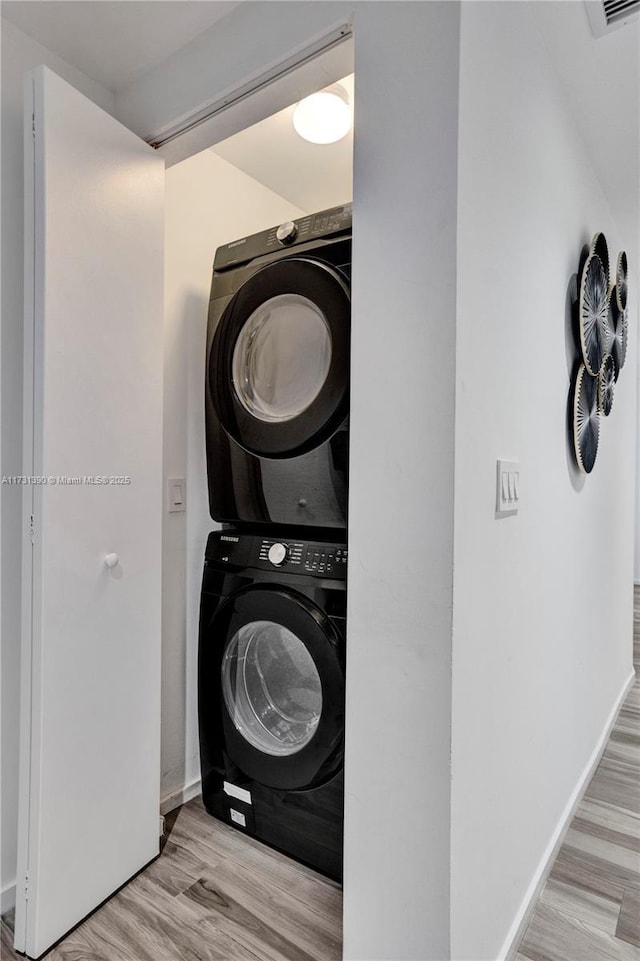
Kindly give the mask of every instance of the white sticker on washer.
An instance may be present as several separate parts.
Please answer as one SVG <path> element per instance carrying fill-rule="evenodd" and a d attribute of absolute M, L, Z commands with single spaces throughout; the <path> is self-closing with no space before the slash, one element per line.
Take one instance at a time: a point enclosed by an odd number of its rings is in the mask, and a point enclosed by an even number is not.
<path fill-rule="evenodd" d="M 224 791 L 228 796 L 234 797 L 248 804 L 252 804 L 250 792 L 235 785 L 225 780 L 223 784 Z"/>
<path fill-rule="evenodd" d="M 231 820 L 235 823 L 243 827 L 246 827 L 246 819 L 244 814 L 233 809 L 230 809 Z"/>

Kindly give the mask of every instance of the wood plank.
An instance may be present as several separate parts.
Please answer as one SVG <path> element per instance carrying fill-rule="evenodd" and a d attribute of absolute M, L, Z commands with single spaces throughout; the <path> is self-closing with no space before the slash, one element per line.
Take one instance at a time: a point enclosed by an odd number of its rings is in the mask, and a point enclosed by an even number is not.
<path fill-rule="evenodd" d="M 585 891 L 616 901 L 621 904 L 624 892 L 624 888 L 629 879 L 625 871 L 623 877 L 619 871 L 614 875 L 611 870 L 611 865 L 592 855 L 574 848 L 570 848 L 565 843 L 560 851 L 550 873 L 550 878 L 571 884 Z"/>
<path fill-rule="evenodd" d="M 251 951 L 247 951 L 241 943 L 231 936 L 233 932 L 223 930 L 217 925 L 207 927 L 206 933 L 200 925 L 198 915 L 184 898 L 168 896 L 165 891 L 159 892 L 158 886 L 141 874 L 123 893 L 122 905 L 130 915 L 137 915 L 144 925 L 146 937 L 142 937 L 139 942 L 145 947 L 149 947 L 149 932 L 152 939 L 152 949 L 156 958 L 171 961 L 226 961 L 253 961 L 257 957 Z"/>
<path fill-rule="evenodd" d="M 591 925 L 568 916 L 547 904 L 540 903 L 537 908 L 522 943 L 520 950 L 529 961 L 638 961 L 638 953 L 636 948 L 601 931 Z"/>
<path fill-rule="evenodd" d="M 108 930 L 102 931 L 98 925 L 85 922 L 73 931 L 46 955 L 46 961 L 103 961 L 108 958 L 119 958 L 123 961 L 146 961 L 148 955 L 142 954 L 137 958 L 133 952 L 127 938 L 128 932 L 126 926 L 121 930 Z"/>
<path fill-rule="evenodd" d="M 144 873 L 146 878 L 156 883 L 170 894 L 175 895 L 180 894 L 193 884 L 197 879 L 213 869 L 217 863 L 215 858 L 205 862 L 171 840 L 167 840 L 161 856 L 147 868 Z"/>
<path fill-rule="evenodd" d="M 213 897 L 215 911 L 227 917 L 227 910 L 222 908 L 221 901 L 235 912 L 244 911 L 253 917 L 252 926 L 256 923 L 270 929 L 277 918 L 277 936 L 295 947 L 292 957 L 329 959 L 341 957 L 341 927 L 335 923 L 330 931 L 316 913 L 291 894 L 285 901 L 280 891 L 273 889 L 269 882 L 258 878 L 246 867 L 228 864 L 220 867 L 211 875 L 199 881 L 178 900 L 192 899 L 199 905 L 209 909 Z"/>
<path fill-rule="evenodd" d="M 640 855 L 636 852 L 611 841 L 571 827 L 566 836 L 566 844 L 575 849 L 584 851 L 591 854 L 612 865 L 613 870 L 621 868 L 636 875 L 640 872 Z"/>
<path fill-rule="evenodd" d="M 550 879 L 545 886 L 539 903 L 548 905 L 565 915 L 595 926 L 600 930 L 615 937 L 621 908 L 620 902 L 597 895 L 561 881 Z"/>
<path fill-rule="evenodd" d="M 630 886 L 625 889 L 619 920 L 616 932 L 616 937 L 637 947 L 640 948 L 640 886 Z"/>
<path fill-rule="evenodd" d="M 228 933 L 232 931 L 246 950 L 260 952 L 260 956 L 274 961 L 322 961 L 327 955 L 311 953 L 301 945 L 286 923 L 286 913 L 271 913 L 269 921 L 263 914 L 260 903 L 248 905 L 238 887 L 231 883 L 229 877 L 222 878 L 217 871 L 215 878 L 203 878 L 175 900 L 190 901 L 202 910 L 202 918 L 214 923 L 215 928 Z"/>
<path fill-rule="evenodd" d="M 637 784 L 637 778 L 630 774 L 624 774 L 603 763 L 598 769 L 585 794 L 587 798 L 616 805 L 635 814 L 640 814 L 640 795 Z"/>
<path fill-rule="evenodd" d="M 630 812 L 610 803 L 594 801 L 590 798 L 584 798 L 576 811 L 576 817 L 595 825 L 628 835 L 631 838 L 640 839 L 640 815 Z"/>
<path fill-rule="evenodd" d="M 571 826 L 573 830 L 605 842 L 614 849 L 619 848 L 624 849 L 624 856 L 631 855 L 630 859 L 636 870 L 640 869 L 640 838 L 629 833 L 615 830 L 614 828 L 595 823 L 592 820 L 576 816 L 573 821 Z"/>

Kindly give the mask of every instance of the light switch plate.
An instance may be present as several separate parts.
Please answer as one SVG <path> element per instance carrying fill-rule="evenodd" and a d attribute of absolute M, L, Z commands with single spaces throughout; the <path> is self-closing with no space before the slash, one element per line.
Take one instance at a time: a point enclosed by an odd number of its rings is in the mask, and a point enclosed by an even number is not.
<path fill-rule="evenodd" d="M 500 458 L 497 462 L 496 479 L 496 515 L 503 516 L 516 514 L 519 510 L 522 493 L 521 488 L 521 467 L 519 461 L 508 461 Z"/>
<path fill-rule="evenodd" d="M 167 508 L 168 512 L 180 512 L 186 510 L 186 482 L 185 478 L 168 478 L 167 483 Z"/>

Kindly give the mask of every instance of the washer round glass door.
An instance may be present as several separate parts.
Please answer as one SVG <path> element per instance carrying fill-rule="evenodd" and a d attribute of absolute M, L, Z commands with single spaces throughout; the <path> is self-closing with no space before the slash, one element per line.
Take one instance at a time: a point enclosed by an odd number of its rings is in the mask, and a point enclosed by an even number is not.
<path fill-rule="evenodd" d="M 231 596 L 216 612 L 211 625 L 203 662 L 205 685 L 203 696 L 208 700 L 213 693 L 211 685 L 218 685 L 225 752 L 243 773 L 268 787 L 286 789 L 306 788 L 320 783 L 336 771 L 342 758 L 344 731 L 344 662 L 343 641 L 332 622 L 311 600 L 291 589 L 252 585 Z"/>
<path fill-rule="evenodd" d="M 332 267 L 318 260 L 291 257 L 265 266 L 249 277 L 232 298 L 221 317 L 213 337 L 207 373 L 209 391 L 218 416 L 225 430 L 240 446 L 257 455 L 276 458 L 294 456 L 307 452 L 327 440 L 346 417 L 348 406 L 350 317 L 350 296 L 346 280 Z"/>
<path fill-rule="evenodd" d="M 304 643 L 292 632 L 282 625 L 271 621 L 259 620 L 243 625 L 233 636 L 226 649 L 221 670 L 223 696 L 227 710 L 236 728 L 251 745 L 265 754 L 282 757 L 291 756 L 309 744 L 317 729 L 322 711 L 322 685 L 314 661 Z"/>

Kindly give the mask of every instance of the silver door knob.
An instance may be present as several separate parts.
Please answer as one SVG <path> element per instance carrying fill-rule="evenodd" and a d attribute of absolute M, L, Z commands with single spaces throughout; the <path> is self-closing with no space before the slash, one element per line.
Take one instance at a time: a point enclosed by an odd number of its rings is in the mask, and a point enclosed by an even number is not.
<path fill-rule="evenodd" d="M 105 556 L 104 561 L 105 565 L 109 568 L 114 568 L 119 563 L 119 559 L 118 554 L 114 553 L 110 553 Z"/>

